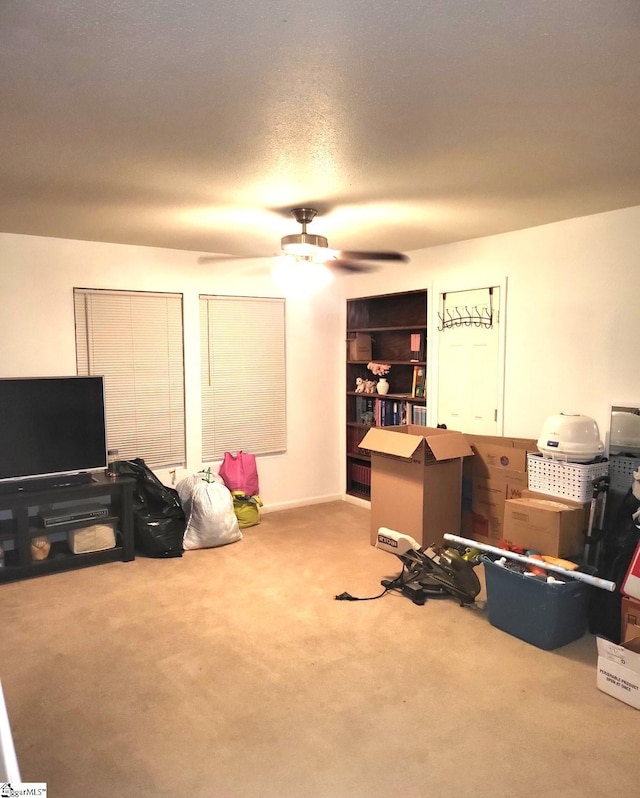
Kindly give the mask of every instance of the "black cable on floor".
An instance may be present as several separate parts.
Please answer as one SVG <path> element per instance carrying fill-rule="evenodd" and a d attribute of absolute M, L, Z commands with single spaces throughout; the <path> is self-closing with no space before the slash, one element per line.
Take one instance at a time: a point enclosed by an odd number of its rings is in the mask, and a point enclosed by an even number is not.
<path fill-rule="evenodd" d="M 367 597 L 355 597 L 346 592 L 340 594 L 335 596 L 335 600 L 344 601 L 362 601 L 379 599 L 391 590 L 395 589 L 400 584 L 402 584 L 401 580 L 405 573 L 405 568 L 403 565 L 403 569 L 398 576 L 389 583 L 381 593 L 375 596 Z"/>

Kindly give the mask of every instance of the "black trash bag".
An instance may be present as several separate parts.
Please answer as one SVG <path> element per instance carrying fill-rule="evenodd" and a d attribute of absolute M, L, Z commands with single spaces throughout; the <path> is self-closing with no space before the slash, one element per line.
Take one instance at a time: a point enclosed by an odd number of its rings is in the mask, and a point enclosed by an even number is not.
<path fill-rule="evenodd" d="M 592 591 L 588 615 L 590 633 L 602 636 L 615 643 L 620 643 L 622 634 L 621 621 L 622 595 L 620 591 L 621 584 L 626 574 L 640 539 L 640 530 L 633 516 L 640 508 L 640 503 L 630 488 L 613 516 L 612 522 L 607 530 L 602 542 L 601 564 L 598 570 L 598 576 L 616 583 L 616 591 L 610 592 L 600 589 Z"/>
<path fill-rule="evenodd" d="M 133 499 L 134 535 L 136 551 L 149 557 L 164 558 L 181 557 L 183 553 L 183 542 L 186 525 L 186 518 L 177 491 L 164 485 L 140 457 L 129 461 L 118 461 L 114 467 L 119 475 L 135 478 L 136 482 Z"/>

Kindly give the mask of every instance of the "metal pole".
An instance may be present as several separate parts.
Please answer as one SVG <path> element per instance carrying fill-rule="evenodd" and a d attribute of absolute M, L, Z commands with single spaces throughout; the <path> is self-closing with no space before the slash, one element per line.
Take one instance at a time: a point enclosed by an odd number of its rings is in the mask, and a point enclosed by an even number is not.
<path fill-rule="evenodd" d="M 446 532 L 443 536 L 445 540 L 453 542 L 483 551 L 489 552 L 561 574 L 568 577 L 579 580 L 596 587 L 612 592 L 616 592 L 616 584 L 611 581 L 577 571 L 571 571 L 555 565 L 533 558 L 522 555 L 496 547 L 481 543 L 473 540 L 460 537 Z"/>

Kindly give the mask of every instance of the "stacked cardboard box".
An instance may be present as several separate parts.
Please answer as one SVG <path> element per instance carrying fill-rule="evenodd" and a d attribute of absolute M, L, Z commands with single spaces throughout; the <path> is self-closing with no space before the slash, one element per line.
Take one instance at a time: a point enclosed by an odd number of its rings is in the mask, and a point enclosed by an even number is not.
<path fill-rule="evenodd" d="M 505 502 L 504 533 L 503 540 L 507 545 L 535 551 L 547 555 L 565 558 L 572 558 L 580 555 L 584 547 L 584 513 L 582 507 L 573 507 L 556 500 L 525 497 L 517 499 L 510 499 Z"/>
<path fill-rule="evenodd" d="M 474 456 L 465 459 L 463 473 L 463 492 L 462 535 L 495 546 L 504 536 L 504 521 L 505 503 L 508 499 L 519 498 L 527 487 L 527 452 L 537 450 L 536 442 L 532 439 L 469 435 L 464 435 L 472 449 Z"/>
<path fill-rule="evenodd" d="M 505 522 L 504 541 L 509 545 L 538 551 L 547 555 L 573 559 L 580 558 L 584 551 L 585 535 L 588 526 L 590 504 L 577 502 L 531 491 L 527 489 L 522 492 L 521 498 L 507 500 L 505 507 Z"/>
<path fill-rule="evenodd" d="M 372 428 L 359 445 L 371 451 L 371 544 L 375 545 L 378 527 L 384 526 L 412 536 L 422 545 L 438 543 L 446 531 L 492 545 L 499 545 L 501 541 L 526 549 L 534 549 L 550 556 L 573 558 L 582 552 L 589 506 L 529 491 L 527 485 L 527 453 L 538 449 L 534 439 L 468 435 L 457 432 L 414 425 Z"/>

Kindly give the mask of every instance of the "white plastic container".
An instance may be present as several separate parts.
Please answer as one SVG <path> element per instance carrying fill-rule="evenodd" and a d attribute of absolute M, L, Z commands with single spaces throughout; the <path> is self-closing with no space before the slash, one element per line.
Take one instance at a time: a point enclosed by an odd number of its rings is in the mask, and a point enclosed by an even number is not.
<path fill-rule="evenodd" d="M 538 449 L 544 456 L 568 462 L 581 463 L 590 463 L 604 454 L 604 445 L 600 438 L 598 426 L 595 420 L 584 415 L 560 413 L 546 418 L 540 437 L 537 442 Z"/>
<path fill-rule="evenodd" d="M 582 503 L 589 502 L 593 495 L 593 484 L 594 480 L 608 475 L 610 462 L 606 460 L 588 464 L 581 464 L 549 458 L 541 453 L 529 452 L 527 456 L 527 474 L 528 486 L 530 490 L 556 497 Z"/>

